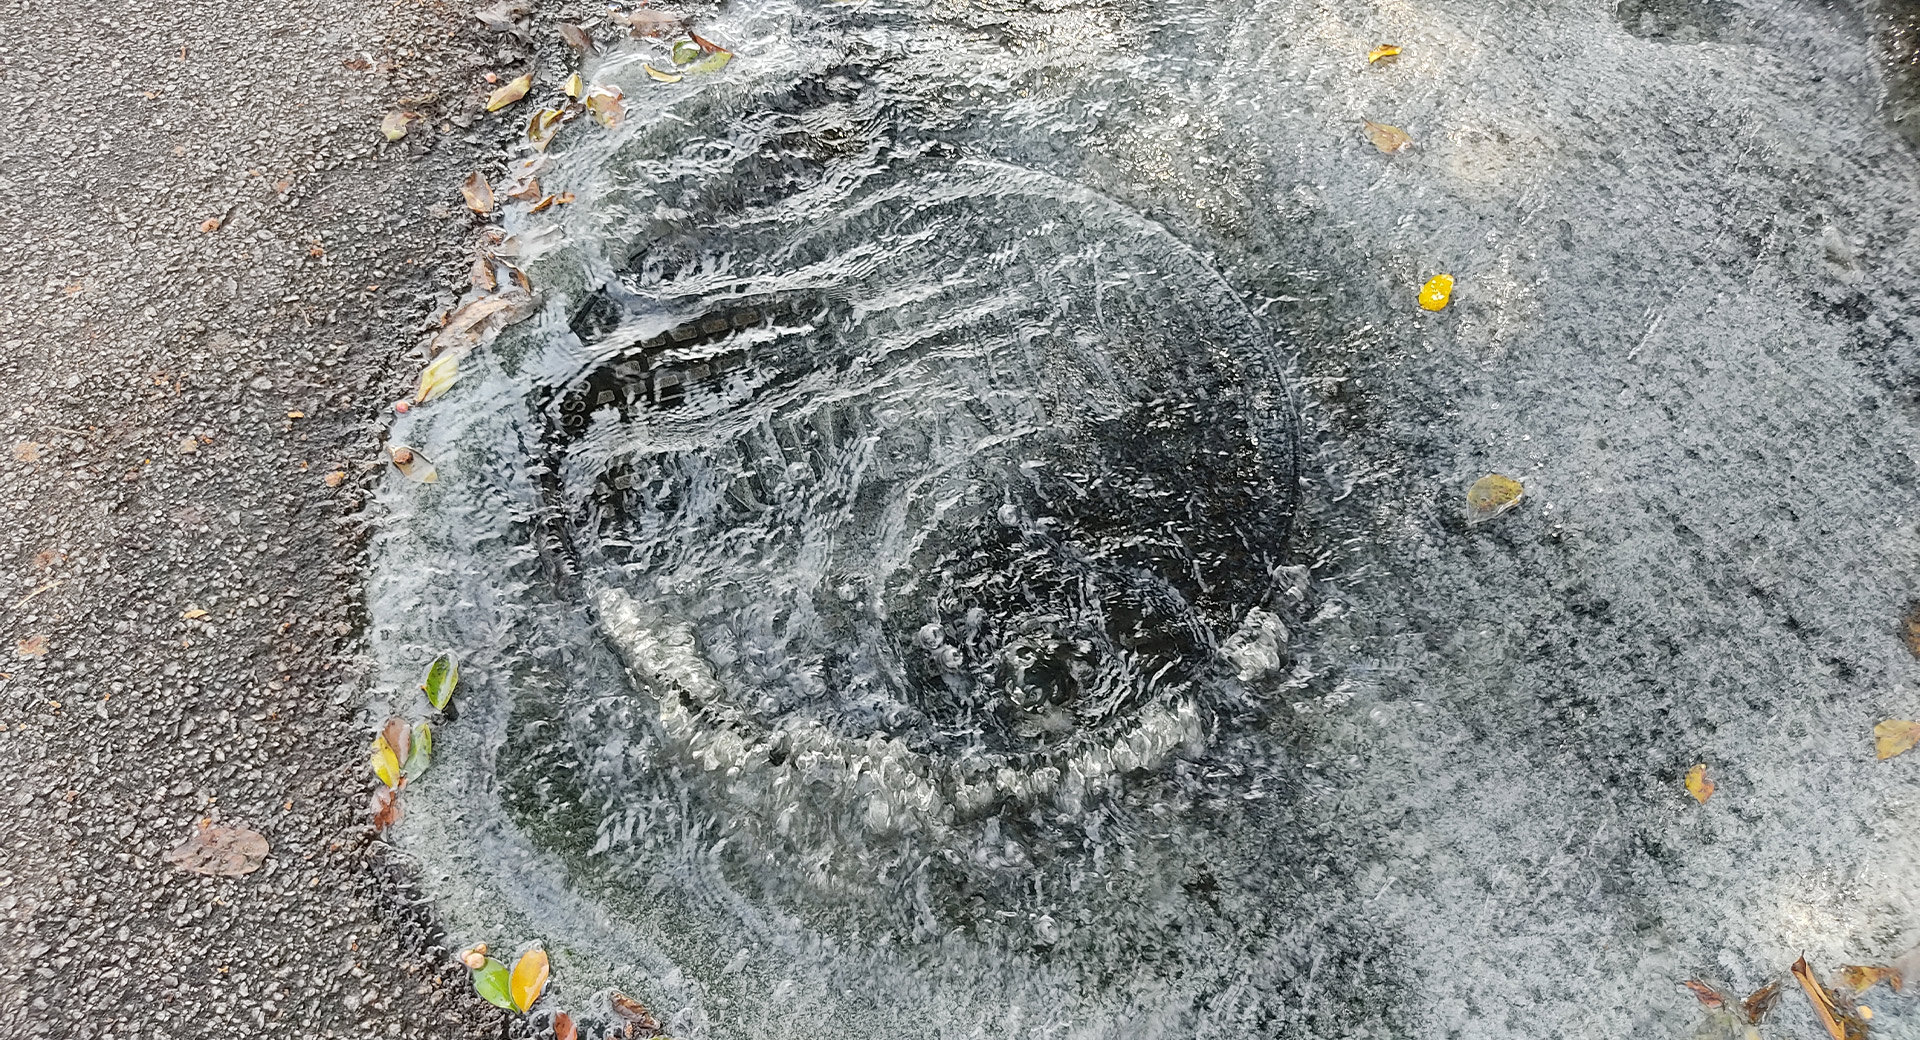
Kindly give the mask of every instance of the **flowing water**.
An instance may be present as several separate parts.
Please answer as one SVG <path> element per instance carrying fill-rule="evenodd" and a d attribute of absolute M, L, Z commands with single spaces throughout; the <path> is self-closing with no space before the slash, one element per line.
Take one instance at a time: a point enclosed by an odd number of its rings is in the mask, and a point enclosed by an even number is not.
<path fill-rule="evenodd" d="M 393 840 L 418 863 L 455 942 L 545 942 L 555 955 L 554 1007 L 592 1008 L 609 987 L 642 999 L 681 1037 L 1592 1037 L 1716 1035 L 1681 980 L 1698 976 L 1746 993 L 1805 953 L 1819 966 L 1884 960 L 1920 942 L 1920 763 L 1872 760 L 1872 724 L 1920 713 L 1920 672 L 1899 625 L 1920 581 L 1914 472 L 1916 160 L 1907 136 L 1912 11 L 1803 2 L 1442 3 L 723 4 L 700 24 L 741 55 L 721 73 L 653 83 L 661 48 L 636 40 L 589 63 L 630 99 L 621 129 L 567 128 L 545 181 L 578 201 L 510 222 L 544 306 L 464 367 L 461 383 L 393 431 L 436 461 L 440 483 L 388 487 L 372 607 L 384 682 L 368 719 L 400 707 L 434 651 L 463 655 L 462 689 Z M 1469 527 L 1464 488 L 1489 471 L 1526 482 L 1518 510 Z M 1878 990 L 1875 1034 L 1920 1036 L 1920 1012 Z M 1415 146 L 1384 156 L 1360 134 L 1363 119 L 1404 127 Z M 1444 271 L 1459 281 L 1448 310 L 1416 308 L 1420 283 Z M 1697 805 L 1679 781 L 1699 761 L 1720 787 Z M 1797 1003 L 1777 1013 L 1789 1036 L 1818 1028 Z"/>

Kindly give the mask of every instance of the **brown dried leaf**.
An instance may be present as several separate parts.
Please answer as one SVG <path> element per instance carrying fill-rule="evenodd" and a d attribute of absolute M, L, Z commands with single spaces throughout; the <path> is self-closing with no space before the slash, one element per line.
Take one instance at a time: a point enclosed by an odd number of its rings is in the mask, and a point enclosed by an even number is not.
<path fill-rule="evenodd" d="M 163 859 L 182 870 L 206 875 L 235 877 L 245 875 L 259 868 L 269 852 L 268 841 L 257 832 L 246 828 L 210 824 L 202 826 L 194 835 L 163 855 Z"/>
<path fill-rule="evenodd" d="M 703 53 L 711 54 L 718 52 L 731 52 L 697 33 L 689 30 L 687 36 L 700 47 Z"/>
<path fill-rule="evenodd" d="M 642 1029 L 657 1031 L 660 1027 L 659 1022 L 653 1017 L 645 1006 L 616 990 L 611 996 L 612 1008 L 620 1020 Z"/>
<path fill-rule="evenodd" d="M 1412 146 L 1412 139 L 1406 132 L 1395 126 L 1363 120 L 1366 136 L 1379 151 L 1386 154 L 1395 154 Z"/>
<path fill-rule="evenodd" d="M 1900 978 L 1899 974 L 1893 967 L 1885 965 L 1845 965 L 1838 969 L 1837 974 L 1840 984 L 1850 989 L 1856 995 L 1864 993 L 1881 980 L 1887 980 L 1891 983 Z"/>
<path fill-rule="evenodd" d="M 522 269 L 512 264 L 503 262 L 502 266 L 506 267 L 511 277 L 522 291 L 530 295 L 532 291 L 530 279 Z"/>
<path fill-rule="evenodd" d="M 519 22 L 528 15 L 531 8 L 521 0 L 501 0 L 475 12 L 476 17 L 484 26 L 496 32 L 507 32 L 524 36 L 524 32 Z"/>
<path fill-rule="evenodd" d="M 1698 999 L 1701 1004 L 1709 1008 L 1718 1009 L 1724 1007 L 1726 1000 L 1725 995 L 1699 979 L 1689 979 L 1682 984 Z"/>
<path fill-rule="evenodd" d="M 43 657 L 47 654 L 49 646 L 48 637 L 43 634 L 33 634 L 23 639 L 18 641 L 16 647 L 16 654 L 19 658 L 26 659 Z"/>
<path fill-rule="evenodd" d="M 629 12 L 613 12 L 610 16 L 613 21 L 627 27 L 633 36 L 655 37 L 677 33 L 684 23 L 681 18 L 649 10 L 640 10 Z"/>
<path fill-rule="evenodd" d="M 407 720 L 397 717 L 390 717 L 384 725 L 380 733 L 394 753 L 397 759 L 404 761 L 409 753 L 411 738 L 411 727 Z"/>
<path fill-rule="evenodd" d="M 418 114 L 407 110 L 397 110 L 388 113 L 382 120 L 381 131 L 388 141 L 398 141 L 406 135 L 412 123 L 421 118 Z"/>
<path fill-rule="evenodd" d="M 1907 611 L 1902 620 L 1902 638 L 1909 649 L 1916 657 L 1920 657 L 1920 600 L 1914 600 L 1909 606 Z"/>
<path fill-rule="evenodd" d="M 469 277 L 471 285 L 482 292 L 492 292 L 497 286 L 493 259 L 483 254 L 475 257 L 470 269 Z"/>
<path fill-rule="evenodd" d="M 492 92 L 485 107 L 488 112 L 497 111 L 524 98 L 531 88 L 532 74 L 528 73 L 515 78 Z"/>
<path fill-rule="evenodd" d="M 1741 1003 L 1741 1011 L 1747 1024 L 1759 1026 L 1777 1003 L 1781 992 L 1779 979 L 1775 979 L 1748 995 Z"/>
<path fill-rule="evenodd" d="M 1890 719 L 1877 724 L 1874 729 L 1877 759 L 1885 760 L 1908 751 L 1920 742 L 1920 722 L 1908 720 Z"/>
<path fill-rule="evenodd" d="M 1867 1026 L 1849 1000 L 1822 985 L 1815 979 L 1813 970 L 1803 955 L 1791 968 L 1792 974 L 1808 997 L 1822 1025 L 1832 1040 L 1866 1040 Z"/>
<path fill-rule="evenodd" d="M 623 96 L 618 86 L 606 85 L 593 88 L 586 96 L 584 102 L 586 109 L 602 126 L 610 129 L 618 126 L 624 118 L 625 112 Z"/>
<path fill-rule="evenodd" d="M 582 54 L 590 54 L 594 48 L 594 42 L 591 36 L 582 28 L 576 24 L 563 22 L 556 26 L 558 32 L 564 43 L 569 47 Z"/>
<path fill-rule="evenodd" d="M 478 171 L 473 171 L 463 183 L 461 190 L 467 207 L 476 214 L 487 214 L 493 209 L 494 203 L 491 189 L 485 177 Z"/>
<path fill-rule="evenodd" d="M 403 814 L 397 790 L 393 788 L 382 786 L 369 797 L 368 810 L 374 829 L 384 831 L 398 822 Z"/>
<path fill-rule="evenodd" d="M 18 461 L 30 463 L 39 461 L 41 455 L 39 443 L 31 441 L 19 441 L 13 447 L 13 457 Z"/>

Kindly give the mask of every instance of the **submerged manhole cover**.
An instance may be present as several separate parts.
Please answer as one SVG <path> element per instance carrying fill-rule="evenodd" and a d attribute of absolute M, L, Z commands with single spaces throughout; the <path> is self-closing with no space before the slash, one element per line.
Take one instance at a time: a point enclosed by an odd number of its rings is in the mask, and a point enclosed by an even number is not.
<path fill-rule="evenodd" d="M 1165 233 L 1106 201 L 1021 172 L 988 166 L 883 186 L 823 223 L 759 226 L 719 220 L 645 247 L 571 321 L 591 363 L 537 395 L 555 579 L 590 606 L 630 672 L 637 710 L 610 740 L 655 740 L 748 859 L 792 870 L 796 885 L 856 887 L 876 864 L 939 860 L 967 875 L 965 888 L 1024 883 L 1036 849 L 1010 836 L 1009 817 L 1043 841 L 1122 788 L 1149 788 L 1172 757 L 1201 755 L 1218 726 L 1252 707 L 1222 656 L 1222 643 L 1274 640 L 1265 604 L 1293 512 L 1295 429 L 1289 402 L 1258 325 L 1212 274 Z"/>

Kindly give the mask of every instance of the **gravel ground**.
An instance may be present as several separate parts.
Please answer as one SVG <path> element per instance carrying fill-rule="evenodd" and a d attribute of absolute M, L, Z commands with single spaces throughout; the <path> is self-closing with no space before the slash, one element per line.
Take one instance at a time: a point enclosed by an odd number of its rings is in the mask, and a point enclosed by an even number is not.
<path fill-rule="evenodd" d="M 444 3 L 8 0 L 0 10 L 0 70 L 16 128 L 0 146 L 0 227 L 11 244 L 0 316 L 0 505 L 11 520 L 0 536 L 0 793 L 9 821 L 0 848 L 0 1035 L 11 1037 L 455 1036 L 504 1028 L 447 962 L 364 824 L 366 736 L 354 724 L 365 488 L 378 473 L 381 421 L 417 373 L 420 330 L 461 271 L 475 227 L 458 200 L 460 175 L 497 157 L 516 119 L 479 119 L 489 69 L 508 76 L 529 66 L 528 45 Z M 182 873 L 160 858 L 206 818 L 257 829 L 272 845 L 264 868 L 237 880 Z M 380 117 L 401 103 L 434 117 L 396 145 L 379 135 Z"/>

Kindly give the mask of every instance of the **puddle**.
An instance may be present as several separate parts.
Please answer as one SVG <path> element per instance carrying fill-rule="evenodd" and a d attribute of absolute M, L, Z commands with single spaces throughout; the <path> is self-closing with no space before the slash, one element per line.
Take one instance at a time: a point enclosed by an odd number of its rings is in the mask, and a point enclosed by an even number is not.
<path fill-rule="evenodd" d="M 547 181 L 578 201 L 514 223 L 546 303 L 394 432 L 437 463 L 439 484 L 391 483 L 376 561 L 377 718 L 443 646 L 463 654 L 462 691 L 393 841 L 418 863 L 453 938 L 554 950 L 553 1006 L 592 1010 L 618 987 L 689 1037 L 1687 1036 L 1711 1025 L 1679 981 L 1698 976 L 1745 993 L 1805 953 L 1820 966 L 1883 961 L 1918 942 L 1911 772 L 1871 760 L 1872 723 L 1920 711 L 1898 621 L 1915 586 L 1911 325 L 1914 159 L 1880 112 L 1882 51 L 1860 23 L 1796 6 L 1719 5 L 1713 32 L 1658 31 L 1674 5 L 1549 13 L 1515 7 L 1265 4 L 1180 12 L 1109 4 L 988 13 L 929 5 L 721 10 L 710 27 L 741 54 L 721 75 L 651 83 L 638 42 L 590 70 L 630 96 L 621 130 L 569 126 Z M 1469 527 L 1465 489 L 1492 471 L 1526 483 L 1519 508 Z M 1386 158 L 1362 138 L 1362 118 L 1405 127 L 1416 147 Z M 1902 1001 L 1875 993 L 1875 1035 L 1920 1035 Z M 1414 295 L 1437 272 L 1457 279 L 1453 304 L 1430 315 Z M 1720 787 L 1700 806 L 1680 782 L 1701 761 Z M 1810 1011 L 1789 1001 L 1778 1020 L 1811 1036 Z M 1404 47 L 1391 67 L 1364 62 L 1379 42 Z"/>

